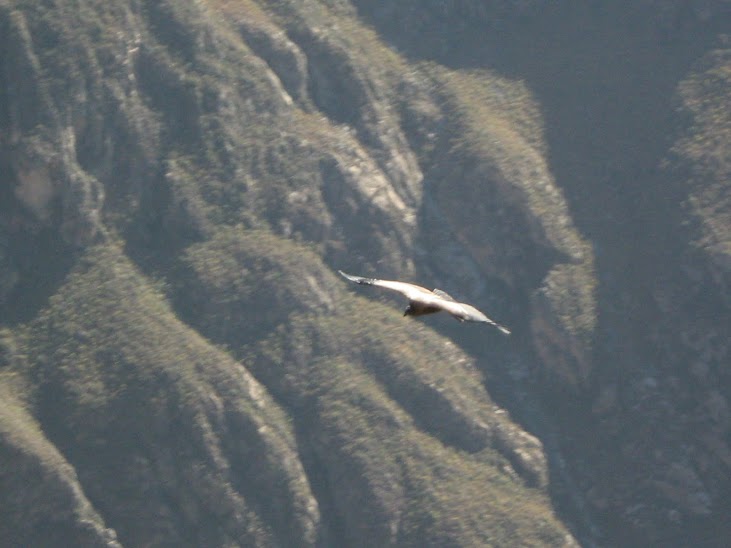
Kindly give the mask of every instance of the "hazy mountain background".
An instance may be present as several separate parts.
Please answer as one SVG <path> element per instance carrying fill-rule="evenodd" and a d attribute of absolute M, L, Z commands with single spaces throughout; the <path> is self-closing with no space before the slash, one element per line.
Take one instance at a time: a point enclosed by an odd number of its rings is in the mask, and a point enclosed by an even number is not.
<path fill-rule="evenodd" d="M 0 0 L 0 546 L 727 546 L 731 533 L 731 182 L 731 3 L 721 0 L 582 2 L 557 1 L 175 0 Z M 509 339 L 480 325 L 459 325 L 448 317 L 402 318 L 402 301 L 345 283 L 336 270 L 405 279 L 440 288 L 471 302 L 514 330 Z"/>

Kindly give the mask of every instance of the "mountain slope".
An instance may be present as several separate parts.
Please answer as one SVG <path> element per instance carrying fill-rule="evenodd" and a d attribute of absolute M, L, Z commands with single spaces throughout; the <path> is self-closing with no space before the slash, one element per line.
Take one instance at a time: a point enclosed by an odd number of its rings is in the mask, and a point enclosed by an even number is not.
<path fill-rule="evenodd" d="M 30 498 L 21 498 L 11 482 L 3 517 L 5 539 L 51 545 L 61 534 L 80 545 L 379 545 L 574 544 L 566 526 L 556 517 L 547 496 L 548 469 L 541 443 L 510 420 L 488 395 L 474 359 L 430 328 L 402 318 L 391 307 L 354 295 L 333 274 L 331 265 L 376 270 L 382 275 L 415 276 L 430 245 L 417 242 L 424 208 L 423 162 L 434 144 L 455 142 L 461 100 L 442 69 L 413 67 L 385 46 L 345 5 L 232 2 L 28 3 L 0 3 L 3 81 L 9 83 L 2 95 L 2 315 L 6 330 L 4 390 L 20 382 L 23 395 L 3 402 L 4 470 L 25 470 L 38 458 L 79 510 L 59 512 L 48 483 L 35 483 Z M 534 223 L 529 196 L 512 197 L 522 223 Z M 510 93 L 513 85 L 485 74 L 471 77 L 472 87 L 491 82 Z"/>
<path fill-rule="evenodd" d="M 608 6 L 537 2 L 483 3 L 235 0 L 114 2 L 0 0 L 0 484 L 0 544 L 54 545 L 61 539 L 79 545 L 331 546 L 718 545 L 727 535 L 729 398 L 728 199 L 728 50 L 722 34 L 730 16 L 725 2 L 619 2 Z M 334 273 L 337 269 L 431 284 L 478 306 L 514 331 L 510 338 L 444 317 L 404 318 L 395 297 L 347 285 Z"/>

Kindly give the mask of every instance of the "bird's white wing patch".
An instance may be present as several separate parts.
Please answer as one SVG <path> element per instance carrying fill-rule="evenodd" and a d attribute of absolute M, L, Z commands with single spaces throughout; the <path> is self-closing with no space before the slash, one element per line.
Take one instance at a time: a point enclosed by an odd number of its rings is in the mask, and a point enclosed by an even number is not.
<path fill-rule="evenodd" d="M 449 301 L 457 301 L 453 297 L 444 291 L 440 289 L 434 288 L 433 293 L 441 298 L 442 298 Z"/>
<path fill-rule="evenodd" d="M 373 285 L 396 291 L 402 294 L 409 300 L 417 300 L 423 302 L 428 302 L 434 297 L 433 293 L 427 289 L 410 283 L 385 280 L 376 280 Z"/>
<path fill-rule="evenodd" d="M 465 308 L 463 304 L 456 301 L 439 298 L 438 302 L 438 306 L 450 314 L 458 318 L 466 319 L 466 316 L 468 316 L 468 312 Z"/>

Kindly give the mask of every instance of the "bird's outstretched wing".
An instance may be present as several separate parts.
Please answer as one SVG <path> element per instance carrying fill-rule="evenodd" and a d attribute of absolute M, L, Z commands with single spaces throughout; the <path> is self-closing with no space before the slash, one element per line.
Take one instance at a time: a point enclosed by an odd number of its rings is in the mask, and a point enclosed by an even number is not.
<path fill-rule="evenodd" d="M 471 305 L 457 301 L 445 292 L 438 289 L 431 291 L 423 287 L 404 282 L 375 279 L 351 275 L 338 270 L 341 275 L 350 281 L 358 284 L 375 286 L 397 291 L 406 297 L 410 303 L 408 311 L 414 309 L 422 311 L 414 315 L 422 315 L 426 309 L 430 313 L 439 310 L 445 311 L 460 321 L 467 321 L 485 323 L 492 325 L 504 334 L 509 335 L 510 330 L 489 318 L 483 313 Z"/>
<path fill-rule="evenodd" d="M 461 306 L 464 312 L 468 316 L 463 318 L 462 320 L 486 323 L 498 329 L 502 333 L 509 336 L 512 332 L 507 328 L 488 317 L 482 312 L 471 305 L 464 303 L 456 303 Z"/>
<path fill-rule="evenodd" d="M 451 301 L 457 301 L 453 297 L 444 291 L 440 289 L 435 288 L 433 291 L 434 294 L 446 300 Z"/>
<path fill-rule="evenodd" d="M 422 301 L 431 297 L 438 297 L 433 293 L 424 287 L 404 282 L 394 281 L 363 277 L 351 275 L 338 270 L 341 275 L 350 281 L 356 283 L 363 285 L 371 285 L 396 291 L 400 293 L 410 300 Z"/>

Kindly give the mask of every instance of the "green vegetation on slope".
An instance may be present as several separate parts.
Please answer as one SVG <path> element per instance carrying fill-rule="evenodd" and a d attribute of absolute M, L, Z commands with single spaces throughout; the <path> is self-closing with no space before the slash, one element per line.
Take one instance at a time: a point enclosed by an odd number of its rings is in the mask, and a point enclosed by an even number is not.
<path fill-rule="evenodd" d="M 731 194 L 729 158 L 730 150 L 728 144 L 731 137 L 731 117 L 728 106 L 731 101 L 731 50 L 717 50 L 708 54 L 698 68 L 678 87 L 684 113 L 690 117 L 690 125 L 685 136 L 676 144 L 674 151 L 678 158 L 676 167 L 685 166 L 687 179 L 690 190 L 689 205 L 700 225 L 697 243 L 726 270 L 731 262 Z"/>
<path fill-rule="evenodd" d="M 366 536 L 381 545 L 437 545 L 453 537 L 466 544 L 510 545 L 517 542 L 540 545 L 542 539 L 564 539 L 565 534 L 544 508 L 540 491 L 526 488 L 524 482 L 545 485 L 545 464 L 539 444 L 495 412 L 472 361 L 447 340 L 368 297 L 354 297 L 335 273 L 323 268 L 312 251 L 267 233 L 228 231 L 207 242 L 194 245 L 186 252 L 187 284 L 180 290 L 182 295 L 198 294 L 210 309 L 194 307 L 184 314 L 208 337 L 244 357 L 251 370 L 293 414 L 301 450 L 312 468 L 323 471 L 325 484 L 315 488 L 325 490 L 344 526 L 343 540 L 356 545 Z M 262 314 L 256 300 L 264 298 L 272 305 L 272 314 Z"/>
<path fill-rule="evenodd" d="M 546 496 L 546 459 L 539 441 L 516 426 L 488 397 L 473 359 L 423 323 L 404 318 L 373 295 L 357 297 L 327 265 L 384 267 L 394 274 L 415 271 L 416 245 L 423 202 L 422 168 L 447 182 L 430 192 L 463 247 L 461 253 L 489 274 L 508 274 L 518 261 L 512 250 L 542 245 L 570 255 L 573 233 L 561 224 L 560 198 L 544 175 L 536 107 L 523 87 L 482 73 L 451 73 L 435 67 L 411 65 L 359 22 L 348 2 L 194 2 L 152 1 L 107 5 L 98 0 L 48 5 L 22 1 L 0 4 L 0 26 L 12 28 L 17 48 L 0 51 L 0 65 L 18 88 L 1 98 L 26 96 L 31 109 L 16 100 L 0 111 L 3 135 L 20 135 L 7 157 L 14 205 L 34 231 L 41 226 L 73 245 L 69 272 L 50 264 L 60 284 L 40 312 L 24 325 L 15 317 L 10 339 L 25 358 L 15 366 L 28 391 L 7 408 L 22 410 L 28 422 L 7 419 L 11 430 L 27 427 L 21 446 L 38 437 L 78 474 L 73 487 L 124 544 L 229 545 L 387 544 L 410 545 L 531 545 L 571 543 Z M 536 205 L 532 191 L 556 198 L 543 211 Z M 51 188 L 49 202 L 34 212 L 32 198 Z M 527 182 L 520 177 L 535 167 L 540 173 Z M 405 119 L 415 122 L 412 136 L 404 132 Z M 18 116 L 25 111 L 41 113 L 30 121 Z M 524 236 L 503 240 L 504 230 Z M 499 228 L 515 213 L 517 223 Z M 10 223 L 2 231 L 26 230 Z M 522 277 L 505 276 L 519 287 Z"/>
<path fill-rule="evenodd" d="M 145 280 L 115 246 L 89 248 L 45 311 L 28 328 L 27 339 L 34 348 L 33 378 L 37 387 L 35 410 L 49 437 L 83 474 L 80 479 L 87 496 L 124 543 L 169 542 L 175 539 L 180 545 L 225 544 L 228 538 L 244 544 L 315 541 L 318 516 L 307 482 L 295 456 L 297 448 L 286 417 L 244 368 L 178 321 L 162 297 Z M 187 529 L 190 538 L 180 536 Z"/>

